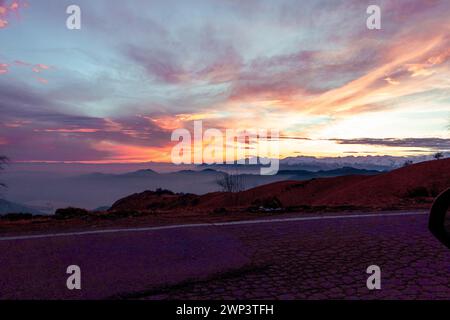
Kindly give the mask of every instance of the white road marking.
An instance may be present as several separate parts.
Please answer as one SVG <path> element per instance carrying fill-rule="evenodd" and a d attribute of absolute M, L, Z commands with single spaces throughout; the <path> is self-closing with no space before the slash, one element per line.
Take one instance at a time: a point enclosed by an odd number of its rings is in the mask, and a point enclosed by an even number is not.
<path fill-rule="evenodd" d="M 428 213 L 426 212 L 404 212 L 400 213 L 386 213 L 382 214 L 378 213 L 366 214 L 341 215 L 325 216 L 300 217 L 292 218 L 265 219 L 257 220 L 250 220 L 229 222 L 211 223 L 184 224 L 153 227 L 131 228 L 97 230 L 78 232 L 56 233 L 32 235 L 0 237 L 0 241 L 27 240 L 47 238 L 61 237 L 78 236 L 89 235 L 134 232 L 139 232 L 154 231 L 174 229 L 194 228 L 203 227 L 214 227 L 223 226 L 244 225 L 261 224 L 272 223 L 291 222 L 302 221 L 323 220 L 336 219 L 363 218 L 371 218 L 393 216 L 400 216 L 423 215 Z"/>

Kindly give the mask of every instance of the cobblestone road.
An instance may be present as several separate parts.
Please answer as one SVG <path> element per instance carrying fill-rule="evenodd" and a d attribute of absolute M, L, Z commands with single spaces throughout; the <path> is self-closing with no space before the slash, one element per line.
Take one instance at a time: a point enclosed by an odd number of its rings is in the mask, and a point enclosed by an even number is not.
<path fill-rule="evenodd" d="M 427 214 L 382 215 L 374 213 L 355 217 L 345 215 L 337 217 L 307 217 L 296 215 L 293 221 L 289 215 L 272 220 L 236 222 L 212 225 L 207 223 L 203 224 L 111 230 L 102 230 L 77 233 L 14 236 L 0 238 L 0 299 L 101 299 L 110 298 L 133 299 L 360 299 L 450 299 L 450 250 L 436 241 L 427 229 Z M 68 290 L 66 286 L 66 267 L 73 264 L 81 267 L 82 290 Z M 366 286 L 368 275 L 365 270 L 373 264 L 381 267 L 381 290 L 368 290 Z"/>
<path fill-rule="evenodd" d="M 376 217 L 351 219 L 304 221 L 255 225 L 221 226 L 221 232 L 226 232 L 243 242 L 243 250 L 252 260 L 251 266 L 243 270 L 225 275 L 221 275 L 206 281 L 196 282 L 133 295 L 128 298 L 155 299 L 450 299 L 450 251 L 433 238 L 427 229 L 427 215 Z M 369 291 L 366 286 L 367 277 L 366 270 L 369 265 L 378 265 L 381 269 L 381 290 Z"/>

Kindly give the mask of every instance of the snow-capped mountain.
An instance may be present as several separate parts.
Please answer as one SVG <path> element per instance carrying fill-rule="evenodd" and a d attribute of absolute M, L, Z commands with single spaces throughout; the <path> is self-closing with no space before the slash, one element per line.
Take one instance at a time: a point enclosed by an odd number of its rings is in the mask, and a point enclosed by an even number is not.
<path fill-rule="evenodd" d="M 359 169 L 376 170 L 391 170 L 402 166 L 409 162 L 416 163 L 431 160 L 433 159 L 433 155 L 416 156 L 407 157 L 393 156 L 382 155 L 384 156 L 356 156 L 334 157 L 319 158 L 308 156 L 288 157 L 280 161 L 281 167 L 290 166 L 301 167 L 305 170 L 328 170 L 346 167 L 351 167 Z M 443 156 L 448 157 L 448 153 Z"/>

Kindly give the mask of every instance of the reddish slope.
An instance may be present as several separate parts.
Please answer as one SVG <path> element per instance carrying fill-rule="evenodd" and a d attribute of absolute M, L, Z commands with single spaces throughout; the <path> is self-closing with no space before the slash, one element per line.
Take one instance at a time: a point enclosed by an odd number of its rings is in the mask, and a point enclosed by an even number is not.
<path fill-rule="evenodd" d="M 262 186 L 235 194 L 217 192 L 198 197 L 187 205 L 185 201 L 181 206 L 175 206 L 180 210 L 211 211 L 220 208 L 228 209 L 235 207 L 245 208 L 263 206 L 267 203 L 278 203 L 284 208 L 321 207 L 343 207 L 385 209 L 396 208 L 407 208 L 420 207 L 428 204 L 437 194 L 450 186 L 450 159 L 444 159 L 425 162 L 398 169 L 390 172 L 372 176 L 348 176 L 329 178 L 315 179 L 307 181 L 284 181 Z M 127 207 L 134 208 L 136 204 L 131 202 L 121 201 L 121 208 Z"/>
<path fill-rule="evenodd" d="M 385 206 L 407 204 L 415 201 L 421 195 L 428 195 L 431 199 L 450 186 L 450 159 L 445 159 L 420 163 L 406 167 L 387 173 L 369 177 L 337 191 L 330 195 L 325 196 L 320 200 L 330 205 L 345 204 L 373 206 L 378 206 L 382 204 Z"/>

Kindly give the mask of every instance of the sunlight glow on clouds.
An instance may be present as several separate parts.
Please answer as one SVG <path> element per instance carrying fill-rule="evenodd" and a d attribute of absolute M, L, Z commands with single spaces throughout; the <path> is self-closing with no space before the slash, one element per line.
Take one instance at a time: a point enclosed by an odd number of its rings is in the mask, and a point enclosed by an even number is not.
<path fill-rule="evenodd" d="M 382 13 L 382 30 L 366 30 L 366 1 L 343 1 L 323 0 L 307 1 L 217 1 L 199 0 L 188 3 L 179 1 L 77 1 L 83 12 L 83 29 L 71 32 L 65 28 L 65 4 L 56 0 L 0 1 L 0 136 L 4 153 L 17 160 L 112 162 L 170 160 L 170 131 L 179 128 L 191 128 L 194 120 L 202 120 L 208 128 L 252 128 L 278 129 L 284 137 L 279 143 L 282 156 L 308 155 L 323 156 L 338 156 L 344 153 L 405 155 L 448 149 L 439 139 L 449 139 L 450 87 L 450 2 L 446 0 L 378 0 Z M 405 142 L 380 144 L 374 139 Z"/>

